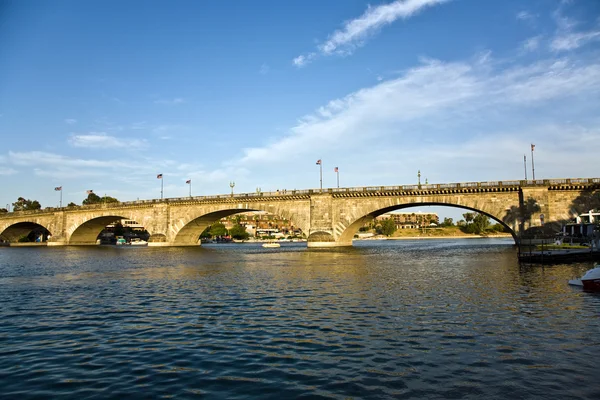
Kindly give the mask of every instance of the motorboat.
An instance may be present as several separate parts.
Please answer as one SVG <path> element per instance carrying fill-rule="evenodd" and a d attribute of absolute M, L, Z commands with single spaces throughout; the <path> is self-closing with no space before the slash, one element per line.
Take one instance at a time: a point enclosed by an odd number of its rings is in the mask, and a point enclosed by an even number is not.
<path fill-rule="evenodd" d="M 133 246 L 144 246 L 148 244 L 146 241 L 139 238 L 131 238 L 130 242 L 129 244 Z"/>
<path fill-rule="evenodd" d="M 600 264 L 596 264 L 594 268 L 589 270 L 579 279 L 569 280 L 569 284 L 575 286 L 582 286 L 584 290 L 596 291 L 600 291 Z"/>
<path fill-rule="evenodd" d="M 267 242 L 262 244 L 262 247 L 269 248 L 276 248 L 280 247 L 280 244 L 276 242 Z"/>

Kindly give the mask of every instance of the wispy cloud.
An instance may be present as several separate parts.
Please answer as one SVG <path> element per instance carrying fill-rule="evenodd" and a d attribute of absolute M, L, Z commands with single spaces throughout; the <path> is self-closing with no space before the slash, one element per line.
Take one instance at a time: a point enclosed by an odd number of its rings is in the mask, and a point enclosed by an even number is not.
<path fill-rule="evenodd" d="M 521 12 L 517 13 L 516 18 L 523 21 L 531 20 L 536 17 L 528 11 L 519 11 Z"/>
<path fill-rule="evenodd" d="M 293 59 L 293 64 L 299 67 L 304 66 L 314 60 L 318 54 L 326 56 L 334 54 L 343 55 L 347 55 L 352 53 L 356 47 L 360 46 L 370 36 L 374 34 L 383 27 L 392 23 L 399 19 L 405 19 L 410 17 L 429 7 L 448 2 L 449 0 L 397 0 L 390 3 L 374 7 L 370 7 L 359 17 L 349 21 L 344 24 L 343 28 L 332 33 L 326 41 L 318 46 L 318 53 L 312 52 L 305 55 L 301 55 Z"/>
<path fill-rule="evenodd" d="M 538 24 L 538 20 L 539 16 L 538 14 L 534 14 L 529 11 L 524 10 L 519 12 L 516 15 L 516 19 L 527 25 L 532 28 L 536 27 Z"/>
<path fill-rule="evenodd" d="M 270 70 L 270 68 L 268 64 L 264 63 L 260 66 L 259 70 L 259 74 L 264 75 L 268 74 Z"/>
<path fill-rule="evenodd" d="M 147 144 L 145 140 L 135 139 L 123 139 L 108 135 L 101 132 L 92 132 L 88 134 L 72 135 L 69 139 L 69 144 L 75 147 L 86 148 L 127 148 L 129 149 L 145 147 Z"/>
<path fill-rule="evenodd" d="M 65 123 L 71 125 L 76 124 L 78 121 L 76 119 L 68 118 L 64 120 Z"/>
<path fill-rule="evenodd" d="M 186 102 L 185 99 L 178 97 L 177 98 L 167 99 L 158 99 L 154 101 L 154 104 L 173 105 L 175 105 L 182 104 Z"/>
<path fill-rule="evenodd" d="M 301 55 L 297 57 L 292 60 L 293 64 L 298 67 L 302 67 L 313 61 L 317 56 L 317 53 L 313 52 L 312 52 L 305 55 Z"/>
<path fill-rule="evenodd" d="M 600 63 L 582 64 L 566 58 L 541 60 L 533 63 L 499 70 L 495 63 L 479 57 L 470 61 L 448 63 L 436 60 L 427 60 L 421 65 L 406 71 L 398 78 L 381 82 L 330 102 L 304 118 L 282 138 L 262 147 L 248 148 L 238 164 L 245 165 L 288 159 L 298 154 L 309 154 L 314 152 L 315 143 L 319 143 L 320 151 L 332 151 L 341 146 L 359 146 L 379 140 L 414 140 L 414 125 L 429 126 L 431 133 L 442 131 L 447 124 L 470 124 L 473 119 L 491 117 L 496 114 L 499 108 L 510 109 L 514 118 L 525 107 L 541 107 L 548 102 L 575 97 L 596 96 L 600 91 Z"/>
<path fill-rule="evenodd" d="M 17 173 L 18 171 L 12 168 L 0 168 L 0 175 L 4 176 L 13 175 Z"/>
<path fill-rule="evenodd" d="M 561 52 L 575 50 L 591 42 L 600 41 L 600 29 L 595 29 L 587 31 L 575 31 L 574 29 L 579 23 L 578 21 L 568 16 L 563 13 L 565 7 L 566 7 L 572 2 L 563 0 L 558 7 L 553 13 L 553 17 L 557 25 L 557 32 L 550 44 L 550 49 L 555 52 Z"/>
<path fill-rule="evenodd" d="M 542 37 L 543 36 L 539 35 L 534 37 L 529 38 L 522 43 L 521 49 L 526 52 L 531 52 L 537 50 L 540 46 L 541 41 Z"/>
<path fill-rule="evenodd" d="M 111 160 L 98 160 L 90 159 L 90 160 L 74 158 L 52 153 L 38 151 L 22 152 L 15 152 L 9 151 L 8 156 L 8 161 L 16 165 L 27 166 L 39 166 L 43 165 L 50 166 L 58 166 L 71 168 L 76 167 L 101 168 L 121 168 L 127 166 L 127 164 L 121 161 Z"/>
<path fill-rule="evenodd" d="M 558 52 L 561 51 L 567 51 L 576 49 L 594 41 L 600 41 L 600 29 L 599 31 L 575 32 L 560 34 L 552 40 L 551 45 L 551 49 Z"/>

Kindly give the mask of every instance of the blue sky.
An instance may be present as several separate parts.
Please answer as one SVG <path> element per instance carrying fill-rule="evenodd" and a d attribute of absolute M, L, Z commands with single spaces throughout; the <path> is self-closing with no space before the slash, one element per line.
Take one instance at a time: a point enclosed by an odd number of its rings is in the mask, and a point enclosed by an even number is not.
<path fill-rule="evenodd" d="M 326 1 L 60 1 L 0 0 L 0 208 L 21 196 L 39 200 L 43 206 L 57 206 L 59 197 L 54 187 L 63 186 L 63 202 L 81 203 L 89 189 L 124 200 L 159 198 L 161 189 L 156 174 L 163 173 L 165 197 L 187 196 L 186 180 L 192 179 L 193 195 L 229 193 L 229 182 L 235 181 L 235 192 L 319 187 L 318 159 L 323 159 L 325 188 L 337 185 L 333 168 L 339 166 L 341 186 L 416 184 L 418 169 L 432 183 L 521 179 L 524 174 L 523 157 L 526 153 L 531 178 L 530 143 L 535 143 L 535 178 L 599 177 L 598 147 L 600 140 L 600 0 L 513 0 L 491 1 L 470 0 Z"/>

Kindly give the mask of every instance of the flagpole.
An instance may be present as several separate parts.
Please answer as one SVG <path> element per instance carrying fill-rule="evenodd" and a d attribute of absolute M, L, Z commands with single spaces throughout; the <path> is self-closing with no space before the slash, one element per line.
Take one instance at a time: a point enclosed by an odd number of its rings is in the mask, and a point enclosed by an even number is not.
<path fill-rule="evenodd" d="M 320 166 L 320 190 L 322 193 L 322 160 L 321 158 L 321 163 L 319 164 Z"/>
<path fill-rule="evenodd" d="M 524 169 L 525 177 L 525 181 L 527 181 L 527 169 L 526 160 L 526 156 L 524 153 Z"/>
<path fill-rule="evenodd" d="M 164 188 L 163 184 L 164 186 L 163 182 L 164 182 L 162 175 L 161 177 L 161 201 L 163 198 L 163 186 Z"/>
<path fill-rule="evenodd" d="M 60 208 L 62 208 L 62 191 L 63 193 L 62 188 L 62 187 L 61 185 L 60 194 Z"/>
<path fill-rule="evenodd" d="M 337 183 L 337 187 L 339 190 L 340 185 L 339 187 L 339 170 L 336 166 Z"/>
<path fill-rule="evenodd" d="M 192 181 L 190 180 L 189 195 L 191 199 L 192 196 Z"/>
<path fill-rule="evenodd" d="M 535 174 L 534 163 L 534 159 L 533 154 L 535 145 L 533 144 L 531 144 L 531 152 L 532 170 L 532 178 L 535 182 Z"/>

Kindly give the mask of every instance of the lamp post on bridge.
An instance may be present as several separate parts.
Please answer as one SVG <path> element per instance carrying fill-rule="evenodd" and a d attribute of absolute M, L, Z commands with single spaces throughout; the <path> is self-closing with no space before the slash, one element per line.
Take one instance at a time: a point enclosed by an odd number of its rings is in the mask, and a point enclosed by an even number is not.
<path fill-rule="evenodd" d="M 535 182 L 535 176 L 534 159 L 533 154 L 534 152 L 535 144 L 531 144 L 531 153 L 532 171 L 532 178 Z"/>
<path fill-rule="evenodd" d="M 59 207 L 62 208 L 62 186 L 58 186 L 60 187 L 55 187 L 55 191 L 60 191 L 60 203 Z"/>
<path fill-rule="evenodd" d="M 419 169 L 418 171 L 418 188 L 421 189 L 421 183 L 420 179 L 421 177 L 421 173 Z"/>
<path fill-rule="evenodd" d="M 157 179 L 160 179 L 161 181 L 161 201 L 163 198 L 163 174 L 161 173 L 157 175 Z"/>
<path fill-rule="evenodd" d="M 319 165 L 320 169 L 320 192 L 322 192 L 322 159 L 318 159 L 320 160 L 317 160 L 316 165 Z"/>
<path fill-rule="evenodd" d="M 229 185 L 231 189 L 231 197 L 235 196 L 234 195 L 234 191 L 233 191 L 235 184 L 234 180 L 233 182 L 232 180 L 229 184 Z"/>

